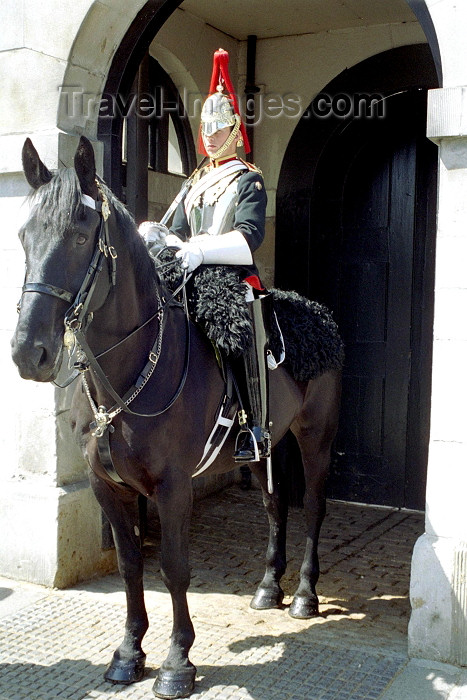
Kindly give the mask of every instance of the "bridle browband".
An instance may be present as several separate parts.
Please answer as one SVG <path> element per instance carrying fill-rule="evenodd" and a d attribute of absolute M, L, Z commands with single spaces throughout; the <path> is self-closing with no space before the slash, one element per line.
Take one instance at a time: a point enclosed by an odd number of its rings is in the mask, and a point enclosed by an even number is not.
<path fill-rule="evenodd" d="M 80 195 L 83 204 L 97 211 L 101 217 L 96 247 L 84 279 L 76 295 L 49 283 L 37 282 L 23 284 L 22 294 L 32 292 L 47 294 L 57 298 L 71 305 L 66 312 L 64 318 L 64 344 L 71 356 L 78 345 L 80 360 L 74 364 L 76 372 L 63 386 L 67 386 L 81 374 L 85 392 L 90 403 L 94 416 L 94 421 L 90 424 L 91 434 L 97 438 L 99 453 L 104 467 L 111 478 L 120 483 L 124 483 L 116 471 L 110 455 L 109 433 L 113 432 L 112 419 L 122 411 L 140 417 L 156 417 L 167 411 L 175 402 L 182 392 L 188 373 L 190 346 L 190 334 L 185 285 L 187 281 L 186 273 L 182 284 L 166 299 L 157 294 L 157 308 L 155 313 L 140 326 L 110 348 L 95 356 L 88 344 L 85 335 L 95 311 L 101 308 L 105 302 L 112 286 L 116 285 L 116 270 L 117 252 L 110 242 L 108 219 L 111 212 L 107 197 L 99 181 L 95 180 L 102 199 L 97 201 L 84 194 Z M 129 405 L 146 385 L 155 370 L 162 348 L 162 341 L 165 324 L 164 311 L 169 304 L 184 309 L 186 321 L 186 335 L 184 369 L 177 389 L 165 407 L 153 413 L 140 413 L 130 409 Z M 98 358 L 108 353 L 146 326 L 157 317 L 160 322 L 156 339 L 149 353 L 147 361 L 134 385 L 121 397 L 113 388 L 98 362 Z M 108 410 L 103 406 L 96 406 L 92 398 L 85 374 L 91 368 L 106 390 L 116 404 Z M 101 295 L 97 306 L 93 306 L 94 293 L 101 273 L 106 265 L 108 269 L 107 283 Z M 183 303 L 173 300 L 183 289 Z M 21 308 L 21 299 L 17 306 L 18 314 Z"/>

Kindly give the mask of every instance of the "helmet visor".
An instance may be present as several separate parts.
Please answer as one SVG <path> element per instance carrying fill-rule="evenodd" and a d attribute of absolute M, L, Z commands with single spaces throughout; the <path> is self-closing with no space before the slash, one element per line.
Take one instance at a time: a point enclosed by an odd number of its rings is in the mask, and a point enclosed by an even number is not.
<path fill-rule="evenodd" d="M 201 131 L 203 135 L 209 136 L 214 134 L 221 129 L 230 126 L 234 126 L 236 122 L 235 115 L 231 102 L 225 95 L 217 93 L 208 97 L 204 103 L 201 115 Z"/>

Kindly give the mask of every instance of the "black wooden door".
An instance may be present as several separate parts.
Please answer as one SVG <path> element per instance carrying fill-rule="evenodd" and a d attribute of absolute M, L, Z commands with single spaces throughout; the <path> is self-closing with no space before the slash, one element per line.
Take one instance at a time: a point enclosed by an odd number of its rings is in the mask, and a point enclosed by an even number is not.
<path fill-rule="evenodd" d="M 332 309 L 345 342 L 346 353 L 340 426 L 328 491 L 331 497 L 379 504 L 423 508 L 428 430 L 431 340 L 430 336 L 433 232 L 428 224 L 432 218 L 426 213 L 435 197 L 436 148 L 425 137 L 426 92 L 414 91 L 388 98 L 385 118 L 362 122 L 355 120 L 339 131 L 328 144 L 316 171 L 310 215 L 309 272 L 309 296 L 324 302 Z"/>

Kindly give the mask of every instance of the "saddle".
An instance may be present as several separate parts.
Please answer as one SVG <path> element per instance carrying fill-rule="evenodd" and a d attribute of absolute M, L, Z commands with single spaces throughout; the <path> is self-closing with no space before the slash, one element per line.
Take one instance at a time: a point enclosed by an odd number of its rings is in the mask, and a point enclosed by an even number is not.
<path fill-rule="evenodd" d="M 280 330 L 274 322 L 270 327 L 269 347 L 274 357 L 280 357 L 284 343 L 286 351 L 284 366 L 296 381 L 309 381 L 331 370 L 341 370 L 344 362 L 344 346 L 331 313 L 325 306 L 310 300 L 292 291 L 284 291 L 272 288 L 270 291 Z M 227 359 L 240 357 L 250 347 L 253 340 L 251 321 L 245 298 L 245 287 L 235 267 L 218 265 L 199 266 L 193 274 L 187 286 L 189 312 L 194 321 L 198 323 L 214 346 L 219 349 L 221 355 Z M 169 290 L 173 291 L 178 288 L 183 278 L 183 273 L 177 261 L 159 273 Z M 175 254 L 169 249 L 162 249 L 159 259 L 162 263 L 172 260 Z"/>

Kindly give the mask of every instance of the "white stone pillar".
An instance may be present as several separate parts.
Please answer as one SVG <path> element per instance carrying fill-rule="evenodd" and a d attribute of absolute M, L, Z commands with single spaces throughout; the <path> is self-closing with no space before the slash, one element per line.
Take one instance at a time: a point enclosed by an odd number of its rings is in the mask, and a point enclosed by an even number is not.
<path fill-rule="evenodd" d="M 68 162 L 78 139 L 59 132 L 56 126 L 59 95 L 71 45 L 92 0 L 77 0 L 72 4 L 51 0 L 45 13 L 43 4 L 28 0 L 21 2 L 9 0 L 0 7 L 0 16 L 7 31 L 0 34 L 0 70 L 2 89 L 2 107 L 0 119 L 0 219 L 2 223 L 1 249 L 2 271 L 0 279 L 0 365 L 2 369 L 0 412 L 0 575 L 61 588 L 115 567 L 115 553 L 102 549 L 101 511 L 91 491 L 83 459 L 71 438 L 67 422 L 69 395 L 48 385 L 21 380 L 10 356 L 10 341 L 16 322 L 16 309 L 24 274 L 24 256 L 17 235 L 20 224 L 26 219 L 28 208 L 25 199 L 29 189 L 21 170 L 21 148 L 26 136 L 30 136 L 49 169 L 57 168 L 61 162 Z"/>
<path fill-rule="evenodd" d="M 462 665 L 467 663 L 467 326 L 467 87 L 454 87 L 429 91 L 427 135 L 439 145 L 439 192 L 437 234 L 432 404 L 430 445 L 426 505 L 426 532 L 416 543 L 412 562 L 411 595 L 412 612 L 409 628 L 409 655 Z"/>
<path fill-rule="evenodd" d="M 2 385 L 0 447 L 1 460 L 0 479 L 0 575 L 51 586 L 64 587 L 115 567 L 115 552 L 102 550 L 102 530 L 101 511 L 91 491 L 83 459 L 71 436 L 67 420 L 71 391 L 20 379 L 10 355 L 10 340 L 16 324 L 16 303 L 19 299 L 24 272 L 24 255 L 16 233 L 29 212 L 25 197 L 29 188 L 20 172 L 2 172 L 0 176 L 0 209 L 2 224 L 2 275 L 0 281 L 2 303 L 0 307 L 0 365 L 2 369 Z M 55 134 L 56 161 L 63 137 Z M 47 140 L 50 149 L 53 140 L 50 135 Z M 67 147 L 64 143 L 60 149 L 63 155 Z"/>

